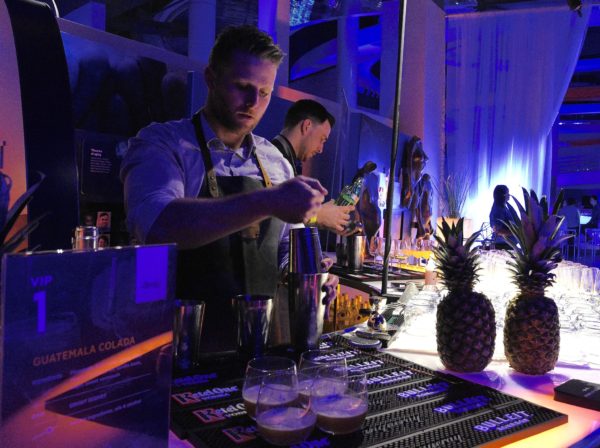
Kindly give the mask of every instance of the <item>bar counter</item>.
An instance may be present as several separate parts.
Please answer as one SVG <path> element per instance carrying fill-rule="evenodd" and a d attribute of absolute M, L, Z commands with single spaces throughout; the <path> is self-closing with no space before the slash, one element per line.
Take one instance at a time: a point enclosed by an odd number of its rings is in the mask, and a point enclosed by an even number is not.
<path fill-rule="evenodd" d="M 509 367 L 503 353 L 501 328 L 497 330 L 496 347 L 493 360 L 483 372 L 463 374 L 445 370 L 437 354 L 435 336 L 435 313 L 433 308 L 426 313 L 411 317 L 394 335 L 387 348 L 379 351 L 438 372 L 451 375 L 467 381 L 492 388 L 500 392 L 567 415 L 568 422 L 547 429 L 539 427 L 532 431 L 530 436 L 504 445 L 496 443 L 492 446 L 507 446 L 513 448 L 558 448 L 569 447 L 600 428 L 600 412 L 560 402 L 554 400 L 554 387 L 559 385 L 570 379 L 576 379 L 600 383 L 600 348 L 590 340 L 588 344 L 575 333 L 561 333 L 561 352 L 557 366 L 545 375 L 533 376 L 518 373 Z M 380 282 L 369 269 L 360 273 L 350 272 L 335 266 L 332 271 L 340 277 L 341 291 L 353 295 L 377 295 L 382 287 Z M 398 301 L 388 306 L 388 312 L 404 300 L 403 293 L 411 282 L 416 287 L 410 286 L 414 291 L 422 289 L 423 281 L 420 275 L 412 272 L 390 276 L 389 294 Z M 179 439 L 171 432 L 169 447 L 190 448 L 192 443 Z M 581 354 L 586 352 L 598 354 L 598 358 L 586 359 L 579 359 Z M 596 434 L 596 440 L 587 446 L 591 447 L 600 446 L 600 435 Z M 410 302 L 405 302 L 404 312 L 410 311 Z M 337 334 L 351 334 L 349 330 Z"/>
<path fill-rule="evenodd" d="M 437 354 L 425 353 L 411 347 L 411 339 L 398 338 L 387 351 L 391 354 L 441 372 L 446 372 L 472 382 L 491 387 L 504 393 L 515 396 L 539 405 L 568 415 L 568 423 L 556 427 L 505 446 L 512 448 L 557 448 L 568 447 L 600 427 L 600 412 L 571 405 L 553 400 L 554 387 L 572 378 L 598 383 L 600 379 L 600 366 L 593 367 L 572 365 L 559 361 L 555 369 L 545 375 L 537 376 L 532 376 L 519 373 L 511 369 L 506 361 L 495 360 L 481 373 L 462 374 L 445 370 Z M 588 446 L 599 446 L 600 440 L 596 440 L 596 445 Z"/>
<path fill-rule="evenodd" d="M 600 345 L 597 340 L 583 341 L 575 333 L 561 332 L 561 350 L 558 363 L 553 370 L 544 375 L 534 376 L 522 374 L 510 368 L 503 352 L 502 331 L 498 330 L 496 338 L 496 347 L 493 360 L 483 372 L 464 374 L 453 372 L 445 369 L 437 353 L 435 335 L 435 313 L 431 313 L 419 316 L 420 322 L 413 322 L 411 329 L 401 330 L 395 336 L 387 349 L 382 350 L 390 354 L 440 372 L 448 373 L 469 381 L 486 386 L 568 415 L 569 419 L 567 423 L 520 441 L 505 445 L 514 448 L 557 448 L 568 447 L 592 432 L 600 428 L 600 412 L 560 402 L 554 400 L 554 388 L 568 380 L 575 379 L 600 383 Z M 365 273 L 357 273 L 337 269 L 335 273 L 339 276 L 342 290 L 372 291 L 378 293 L 381 289 L 381 281 L 371 279 L 359 280 Z M 391 279 L 389 290 L 391 296 L 400 296 L 407 283 L 412 282 L 421 287 L 423 282 L 422 278 L 400 280 L 396 277 Z M 578 359 L 582 353 L 595 354 L 595 362 L 583 361 Z M 594 444 L 586 445 L 592 447 L 600 446 L 600 434 Z"/>

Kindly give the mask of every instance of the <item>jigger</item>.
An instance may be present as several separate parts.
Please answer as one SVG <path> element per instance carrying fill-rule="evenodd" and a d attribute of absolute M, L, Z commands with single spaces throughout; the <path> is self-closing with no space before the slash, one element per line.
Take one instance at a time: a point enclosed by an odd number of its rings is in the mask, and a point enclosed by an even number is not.
<path fill-rule="evenodd" d="M 318 230 L 317 228 L 310 227 L 290 229 L 289 273 L 310 274 L 316 274 L 321 273 L 321 266 L 322 254 Z"/>

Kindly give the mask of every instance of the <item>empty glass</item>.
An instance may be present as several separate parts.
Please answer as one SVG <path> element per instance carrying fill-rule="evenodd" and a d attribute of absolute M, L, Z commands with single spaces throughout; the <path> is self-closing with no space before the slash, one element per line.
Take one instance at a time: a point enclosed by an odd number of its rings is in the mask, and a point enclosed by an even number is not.
<path fill-rule="evenodd" d="M 348 434 L 360 429 L 366 417 L 368 409 L 367 390 L 367 378 L 364 372 L 343 369 L 335 367 L 324 367 L 320 369 L 311 389 L 312 411 L 317 414 L 317 427 L 323 431 L 335 435 Z"/>
<path fill-rule="evenodd" d="M 259 434 L 268 442 L 274 445 L 283 446 L 298 444 L 305 440 L 311 433 L 316 422 L 316 416 L 310 408 L 310 394 L 301 394 L 296 374 L 288 371 L 275 373 L 263 377 L 256 404 L 256 421 Z"/>
<path fill-rule="evenodd" d="M 266 356 L 259 358 L 255 358 L 249 361 L 246 368 L 244 382 L 242 390 L 242 394 L 247 414 L 253 419 L 255 419 L 256 405 L 261 385 L 263 380 L 267 375 L 276 373 L 291 374 L 296 375 L 296 365 L 294 361 L 287 358 L 274 356 Z"/>
<path fill-rule="evenodd" d="M 370 241 L 368 247 L 369 253 L 373 258 L 374 263 L 376 268 L 378 267 L 377 265 L 383 263 L 383 259 L 380 253 L 380 248 L 381 240 L 383 240 L 383 244 L 385 244 L 385 239 L 375 236 L 373 236 Z"/>
<path fill-rule="evenodd" d="M 395 259 L 397 260 L 399 264 L 406 264 L 408 261 L 408 256 L 405 250 L 409 249 L 405 240 L 397 239 L 393 240 L 394 254 Z"/>
<path fill-rule="evenodd" d="M 386 238 L 381 237 L 377 237 L 377 251 L 378 257 L 381 261 L 382 265 L 384 261 L 385 252 Z"/>

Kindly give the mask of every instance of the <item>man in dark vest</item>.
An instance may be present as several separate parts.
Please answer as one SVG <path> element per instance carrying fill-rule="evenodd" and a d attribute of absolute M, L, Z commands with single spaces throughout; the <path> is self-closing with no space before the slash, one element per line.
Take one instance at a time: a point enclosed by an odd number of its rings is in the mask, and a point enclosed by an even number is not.
<path fill-rule="evenodd" d="M 151 125 L 143 129 L 131 140 L 121 168 L 121 176 L 124 182 L 128 227 L 138 240 L 145 243 L 161 243 L 174 242 L 178 244 L 177 297 L 182 299 L 205 300 L 206 306 L 202 343 L 210 350 L 230 349 L 234 347 L 235 331 L 230 299 L 237 294 L 261 294 L 273 296 L 278 282 L 287 265 L 288 255 L 288 223 L 302 223 L 315 215 L 327 192 L 317 180 L 294 175 L 292 167 L 270 142 L 252 133 L 270 102 L 276 75 L 283 53 L 267 34 L 251 26 L 230 27 L 219 35 L 212 50 L 205 73 L 208 95 L 206 103 L 192 118 Z M 331 275 L 326 288 L 328 300 L 335 297 L 336 277 Z"/>
<path fill-rule="evenodd" d="M 302 175 L 302 163 L 323 152 L 324 146 L 335 123 L 335 119 L 322 104 L 316 101 L 308 99 L 304 99 L 296 102 L 289 108 L 286 114 L 283 130 L 271 141 L 294 168 L 294 175 Z M 346 227 L 350 221 L 350 213 L 354 210 L 354 206 L 336 206 L 332 200 L 323 204 L 314 217 L 307 224 L 316 226 L 344 235 L 351 233 L 346 231 Z"/>

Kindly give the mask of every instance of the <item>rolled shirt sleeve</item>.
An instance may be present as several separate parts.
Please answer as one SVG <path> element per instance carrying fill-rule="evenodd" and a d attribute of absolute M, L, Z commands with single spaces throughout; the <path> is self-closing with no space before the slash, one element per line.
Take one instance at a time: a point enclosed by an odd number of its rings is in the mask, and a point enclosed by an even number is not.
<path fill-rule="evenodd" d="M 188 119 L 163 123 L 154 123 L 143 129 L 129 141 L 128 149 L 121 166 L 120 177 L 124 184 L 124 195 L 128 229 L 137 240 L 144 243 L 155 221 L 167 205 L 175 199 L 198 197 L 205 175 L 205 169 L 192 122 Z M 289 163 L 273 145 L 264 138 L 251 134 L 252 144 L 275 186 L 293 177 L 293 169 Z M 263 179 L 253 156 L 242 162 L 235 160 L 237 166 L 231 167 L 232 152 L 228 150 L 211 150 L 211 156 L 216 174 L 220 176 L 240 175 Z M 279 262 L 287 265 L 288 237 L 288 228 L 286 224 L 280 238 Z"/>
<path fill-rule="evenodd" d="M 124 185 L 124 197 L 127 214 L 127 224 L 130 231 L 137 240 L 144 243 L 153 224 L 165 207 L 175 199 L 187 197 L 197 197 L 204 177 L 205 170 L 190 123 L 175 122 L 163 124 L 153 124 L 141 130 L 138 135 L 130 140 L 128 150 L 122 163 L 120 175 Z M 189 176 L 192 171 L 195 175 Z"/>

